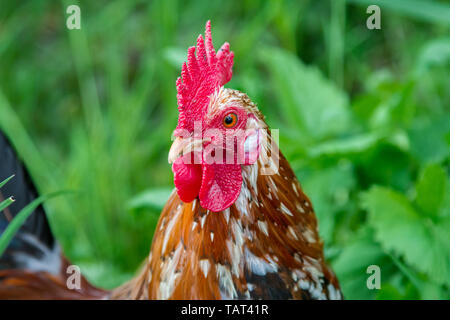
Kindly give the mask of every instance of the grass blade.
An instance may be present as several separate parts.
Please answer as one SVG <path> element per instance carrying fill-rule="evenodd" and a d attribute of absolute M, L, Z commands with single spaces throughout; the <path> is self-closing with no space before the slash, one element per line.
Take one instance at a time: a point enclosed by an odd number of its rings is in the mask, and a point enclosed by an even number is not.
<path fill-rule="evenodd" d="M 1 257 L 14 236 L 26 220 L 35 209 L 45 201 L 51 198 L 64 194 L 71 193 L 71 191 L 61 191 L 59 192 L 51 193 L 47 195 L 39 197 L 30 203 L 19 212 L 16 216 L 11 222 L 0 237 L 0 257 Z"/>
<path fill-rule="evenodd" d="M 1 202 L 0 203 L 0 212 L 7 208 L 9 206 L 16 201 L 15 200 L 13 197 L 10 197 L 5 200 Z"/>
<path fill-rule="evenodd" d="M 0 188 L 1 188 L 9 181 L 15 176 L 13 175 L 11 175 L 11 176 L 1 182 L 0 183 Z"/>

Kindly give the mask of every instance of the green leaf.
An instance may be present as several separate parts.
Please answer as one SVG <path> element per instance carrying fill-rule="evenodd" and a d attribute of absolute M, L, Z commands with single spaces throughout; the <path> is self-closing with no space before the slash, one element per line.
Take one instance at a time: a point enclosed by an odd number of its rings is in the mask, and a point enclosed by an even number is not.
<path fill-rule="evenodd" d="M 289 52 L 272 48 L 263 50 L 260 55 L 262 61 L 268 68 L 272 77 L 272 92 L 276 93 L 281 105 L 277 107 L 285 119 L 293 128 L 297 128 L 300 133 L 316 139 L 328 136 L 345 131 L 349 127 L 350 116 L 348 102 L 348 98 L 345 93 L 337 88 L 334 84 L 324 77 L 318 68 L 304 65 L 301 60 Z"/>
<path fill-rule="evenodd" d="M 421 209 L 430 216 L 434 217 L 438 215 L 445 196 L 447 180 L 447 175 L 445 170 L 438 164 L 431 164 L 426 166 L 417 184 L 416 189 L 417 194 L 415 199 L 418 206 Z"/>
<path fill-rule="evenodd" d="M 438 39 L 430 41 L 424 48 L 420 56 L 418 66 L 418 70 L 425 70 L 432 66 L 440 66 L 445 64 L 450 61 L 450 38 L 441 38 L 443 39 Z"/>
<path fill-rule="evenodd" d="M 144 207 L 151 208 L 157 210 L 162 210 L 172 192 L 173 192 L 173 188 L 157 188 L 153 189 L 150 189 L 143 192 L 132 198 L 128 203 L 128 208 L 133 209 Z"/>
<path fill-rule="evenodd" d="M 421 119 L 416 121 L 408 132 L 411 146 L 411 152 L 417 159 L 423 163 L 434 162 L 441 162 L 450 157 L 450 140 L 448 140 L 450 129 L 450 114 L 446 114 L 446 115 L 431 117 L 427 119 Z"/>
<path fill-rule="evenodd" d="M 353 168 L 349 162 L 343 162 L 339 165 L 328 168 L 322 168 L 319 172 L 315 172 L 311 175 L 299 173 L 299 176 L 306 194 L 310 195 L 320 226 L 319 231 L 322 238 L 327 243 L 331 243 L 336 221 L 336 214 L 347 209 L 349 205 L 349 197 L 356 183 Z"/>
<path fill-rule="evenodd" d="M 448 231 L 450 227 L 450 219 L 441 219 L 436 223 L 419 215 L 405 196 L 387 188 L 375 186 L 362 195 L 362 205 L 369 211 L 368 220 L 375 230 L 375 237 L 388 252 L 392 251 L 404 258 L 407 263 L 411 265 L 419 271 L 425 273 L 435 282 L 450 284 L 450 242 L 448 238 Z"/>
<path fill-rule="evenodd" d="M 393 285 L 388 283 L 383 285 L 379 292 L 377 292 L 375 299 L 378 300 L 400 300 L 404 299 L 404 297 L 398 289 Z"/>
<path fill-rule="evenodd" d="M 309 150 L 310 157 L 315 157 L 325 155 L 344 155 L 355 154 L 363 152 L 374 146 L 384 135 L 379 133 L 372 132 L 368 133 L 360 134 L 348 137 L 331 140 L 318 144 Z"/>
<path fill-rule="evenodd" d="M 1 182 L 0 183 L 0 188 L 1 188 L 9 181 L 15 176 L 13 175 L 9 177 Z"/>
<path fill-rule="evenodd" d="M 42 196 L 36 199 L 23 208 L 15 217 L 9 224 L 0 237 L 0 257 L 1 257 L 14 236 L 29 216 L 33 213 L 35 209 L 45 201 L 49 199 L 60 195 L 70 193 L 67 191 L 61 191 Z"/>
<path fill-rule="evenodd" d="M 399 190 L 407 190 L 414 181 L 414 177 L 411 174 L 410 169 L 407 164 L 411 158 L 409 154 L 404 152 L 391 144 L 380 142 L 375 148 L 368 150 L 368 152 L 363 153 L 355 160 L 359 166 L 360 175 L 363 184 L 375 184 L 388 185 Z"/>
<path fill-rule="evenodd" d="M 370 299 L 374 298 L 377 291 L 368 289 L 367 284 L 367 279 L 370 275 L 366 273 L 369 265 L 378 265 L 382 271 L 382 288 L 386 277 L 389 273 L 390 265 L 390 261 L 379 245 L 375 243 L 368 237 L 355 239 L 353 242 L 348 242 L 337 259 L 332 264 L 334 270 L 340 282 L 345 299 Z"/>
<path fill-rule="evenodd" d="M 397 267 L 402 273 L 410 281 L 409 284 L 414 286 L 420 295 L 420 299 L 426 300 L 427 299 L 436 299 L 443 300 L 448 299 L 450 293 L 446 294 L 443 287 L 432 282 L 427 280 L 424 276 L 419 274 L 406 265 L 396 257 L 390 254 L 391 259 Z M 406 297 L 406 299 L 414 299 L 414 297 Z"/>

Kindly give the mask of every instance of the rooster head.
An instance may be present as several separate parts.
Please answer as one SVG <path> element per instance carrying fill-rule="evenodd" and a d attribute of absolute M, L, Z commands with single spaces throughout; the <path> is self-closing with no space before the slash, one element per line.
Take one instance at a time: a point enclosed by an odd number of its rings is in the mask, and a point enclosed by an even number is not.
<path fill-rule="evenodd" d="M 219 212 L 231 206 L 238 198 L 242 185 L 242 166 L 254 164 L 259 156 L 261 141 L 260 130 L 266 127 L 262 115 L 246 95 L 236 90 L 226 89 L 222 87 L 231 80 L 234 54 L 226 42 L 216 54 L 212 42 L 210 21 L 206 23 L 205 39 L 199 34 L 196 47 L 189 47 L 187 55 L 187 62 L 182 65 L 181 76 L 176 81 L 179 115 L 178 124 L 173 135 L 175 139 L 169 153 L 169 161 L 172 165 L 175 186 L 180 199 L 187 203 L 199 198 L 202 207 L 213 212 Z"/>

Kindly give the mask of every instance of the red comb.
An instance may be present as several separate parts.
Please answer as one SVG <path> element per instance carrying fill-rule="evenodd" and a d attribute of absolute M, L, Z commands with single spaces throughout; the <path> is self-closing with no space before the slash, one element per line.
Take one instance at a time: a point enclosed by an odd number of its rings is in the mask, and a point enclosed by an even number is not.
<path fill-rule="evenodd" d="M 229 43 L 224 43 L 216 55 L 212 42 L 211 31 L 211 23 L 208 21 L 205 28 L 205 42 L 201 34 L 197 39 L 197 47 L 189 47 L 187 57 L 188 63 L 183 63 L 181 75 L 176 81 L 179 116 L 177 129 L 186 129 L 190 131 L 194 130 L 194 121 L 202 119 L 208 105 L 209 97 L 219 88 L 231 80 L 232 74 L 232 70 L 234 53 L 230 51 Z M 197 50 L 197 55 L 194 54 Z"/>

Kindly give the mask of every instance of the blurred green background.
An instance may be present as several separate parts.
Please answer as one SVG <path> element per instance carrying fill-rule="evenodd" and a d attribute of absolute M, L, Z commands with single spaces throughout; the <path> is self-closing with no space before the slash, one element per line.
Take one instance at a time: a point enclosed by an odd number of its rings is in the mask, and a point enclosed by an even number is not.
<path fill-rule="evenodd" d="M 227 40 L 235 54 L 234 78 L 227 86 L 246 92 L 260 107 L 272 128 L 280 128 L 281 147 L 315 206 L 326 255 L 338 275 L 346 299 L 450 299 L 450 31 L 450 5 L 448 1 L 411 0 L 345 1 L 177 1 L 3 1 L 0 10 L 0 127 L 7 132 L 29 168 L 41 193 L 64 189 L 79 190 L 77 195 L 58 198 L 46 203 L 53 229 L 66 254 L 96 285 L 111 288 L 130 278 L 148 253 L 158 215 L 174 183 L 167 156 L 177 119 L 175 82 L 189 46 L 193 45 L 208 19 L 212 19 L 215 48 Z M 65 9 L 72 3 L 81 6 L 81 30 L 67 30 Z M 367 6 L 375 3 L 381 6 L 381 30 L 366 29 Z M 366 267 L 375 264 L 381 267 L 381 290 L 368 290 Z"/>

